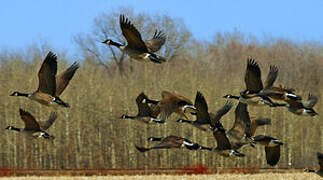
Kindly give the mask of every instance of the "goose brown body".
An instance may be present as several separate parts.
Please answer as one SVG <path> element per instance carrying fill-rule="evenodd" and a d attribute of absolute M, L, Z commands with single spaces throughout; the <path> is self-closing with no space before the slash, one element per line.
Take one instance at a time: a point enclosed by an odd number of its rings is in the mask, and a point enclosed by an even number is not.
<path fill-rule="evenodd" d="M 224 130 L 222 129 L 216 129 L 213 133 L 214 138 L 215 138 L 217 143 L 217 147 L 212 149 L 214 151 L 220 155 L 224 157 L 232 157 L 230 156 L 244 157 L 245 155 L 245 154 L 238 152 L 232 145 L 232 144 L 228 138 Z"/>
<path fill-rule="evenodd" d="M 155 108 L 156 110 L 160 111 L 160 115 L 159 115 L 161 120 L 166 120 L 172 113 L 176 113 L 186 118 L 187 119 L 189 119 L 187 115 L 188 112 L 196 113 L 196 108 L 191 101 L 187 98 L 181 95 L 167 91 L 163 91 L 161 94 L 162 98 Z"/>
<path fill-rule="evenodd" d="M 304 102 L 295 100 L 287 100 L 286 102 L 288 103 L 287 106 L 286 106 L 289 111 L 297 115 L 306 116 L 316 116 L 317 114 L 315 110 L 312 108 L 314 107 L 318 100 L 318 98 L 317 97 L 312 95 L 313 94 L 309 94 L 308 97 L 307 101 Z"/>
<path fill-rule="evenodd" d="M 226 98 L 238 99 L 240 102 L 245 103 L 249 105 L 256 106 L 264 106 L 268 105 L 272 107 L 285 106 L 285 104 L 281 104 L 273 102 L 271 98 L 278 100 L 287 100 L 291 98 L 296 99 L 300 99 L 300 96 L 298 96 L 288 89 L 280 87 L 272 87 L 278 75 L 278 67 L 271 65 L 267 78 L 264 86 L 261 77 L 261 71 L 259 66 L 257 62 L 251 58 L 247 58 L 247 67 L 244 80 L 246 85 L 246 89 L 240 93 L 240 96 L 234 96 L 230 94 L 223 96 Z"/>
<path fill-rule="evenodd" d="M 110 39 L 108 39 L 102 42 L 103 43 L 108 45 L 112 45 L 117 47 L 122 51 L 126 53 L 127 55 L 136 60 L 145 62 L 162 63 L 166 61 L 167 60 L 163 57 L 156 54 L 154 53 L 157 51 L 162 47 L 166 40 L 166 38 L 165 34 L 160 31 L 156 30 L 154 35 L 152 39 L 145 41 L 143 41 L 141 35 L 137 29 L 130 21 L 130 20 L 123 15 L 120 15 L 119 21 L 121 30 L 123 35 L 127 41 L 127 45 L 123 45 L 114 41 Z"/>
<path fill-rule="evenodd" d="M 284 145 L 283 144 L 281 141 L 275 138 L 268 136 L 262 135 L 258 135 L 254 137 L 253 138 L 253 143 L 262 145 L 265 149 L 267 165 L 268 163 L 270 166 L 274 166 L 275 165 L 279 162 L 280 158 L 280 146 Z"/>
<path fill-rule="evenodd" d="M 135 119 L 147 124 L 152 122 L 159 123 L 163 123 L 166 121 L 157 119 L 157 117 L 160 113 L 160 109 L 155 107 L 157 106 L 154 104 L 148 104 L 147 100 L 148 101 L 150 101 L 146 95 L 143 92 L 139 94 L 136 99 L 136 103 L 137 105 L 138 111 L 137 115 L 133 116 L 125 115 L 125 114 L 120 117 L 123 119 Z"/>
<path fill-rule="evenodd" d="M 231 102 L 227 103 L 220 109 L 215 113 L 209 113 L 208 110 L 208 106 L 206 101 L 202 93 L 198 91 L 196 94 L 195 102 L 194 105 L 196 108 L 196 119 L 195 121 L 191 121 L 182 119 L 178 119 L 177 122 L 186 123 L 190 124 L 204 131 L 205 131 L 210 128 L 211 118 L 215 120 L 215 121 L 219 121 L 222 117 L 224 115 L 230 110 L 233 105 Z"/>
<path fill-rule="evenodd" d="M 172 149 L 170 148 L 180 149 L 185 148 L 189 150 L 207 150 L 211 151 L 212 149 L 213 148 L 204 147 L 196 143 L 194 143 L 189 140 L 185 138 L 180 137 L 171 135 L 163 138 L 159 138 L 153 137 L 148 138 L 149 141 L 156 141 L 160 142 L 156 145 L 149 148 L 135 146 L 137 150 L 141 151 L 139 152 L 145 152 L 154 149 Z"/>
<path fill-rule="evenodd" d="M 44 60 L 38 73 L 39 84 L 38 89 L 34 92 L 30 94 L 22 93 L 15 91 L 9 96 L 23 96 L 35 101 L 41 104 L 48 106 L 52 106 L 71 107 L 59 98 L 61 94 L 65 89 L 74 75 L 79 66 L 78 62 L 73 63 L 70 67 L 58 76 L 56 78 L 57 70 L 57 57 L 53 52 L 49 52 Z"/>
<path fill-rule="evenodd" d="M 55 121 L 57 117 L 57 114 L 54 112 L 51 113 L 49 119 L 44 121 L 37 122 L 35 118 L 28 112 L 22 109 L 19 109 L 19 113 L 22 121 L 24 122 L 25 126 L 23 129 L 18 128 L 11 126 L 7 126 L 6 130 L 11 130 L 24 133 L 25 134 L 30 137 L 37 138 L 54 139 L 55 137 L 50 135 L 46 132 L 45 132 Z"/>

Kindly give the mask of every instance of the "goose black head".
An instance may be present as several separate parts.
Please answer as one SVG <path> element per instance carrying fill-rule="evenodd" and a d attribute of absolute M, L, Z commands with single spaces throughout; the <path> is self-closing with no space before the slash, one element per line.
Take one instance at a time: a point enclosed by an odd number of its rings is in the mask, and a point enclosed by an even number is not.
<path fill-rule="evenodd" d="M 49 133 L 43 132 L 42 131 L 41 135 L 43 138 L 48 139 L 53 139 L 51 140 L 55 139 L 55 137 L 48 134 Z"/>
<path fill-rule="evenodd" d="M 150 137 L 146 139 L 149 141 L 154 141 L 154 137 Z"/>
<path fill-rule="evenodd" d="M 20 93 L 16 91 L 11 94 L 9 95 L 12 96 L 18 96 L 19 94 Z"/>
<path fill-rule="evenodd" d="M 4 129 L 9 130 L 10 130 L 14 127 L 11 126 L 8 126 Z"/>
<path fill-rule="evenodd" d="M 111 39 L 107 39 L 101 43 L 105 44 L 110 45 L 110 44 L 112 40 Z"/>
<path fill-rule="evenodd" d="M 233 96 L 230 94 L 226 94 L 228 95 L 223 96 L 223 98 L 229 98 Z"/>
<path fill-rule="evenodd" d="M 176 122 L 182 123 L 183 121 L 183 119 L 178 119 Z"/>

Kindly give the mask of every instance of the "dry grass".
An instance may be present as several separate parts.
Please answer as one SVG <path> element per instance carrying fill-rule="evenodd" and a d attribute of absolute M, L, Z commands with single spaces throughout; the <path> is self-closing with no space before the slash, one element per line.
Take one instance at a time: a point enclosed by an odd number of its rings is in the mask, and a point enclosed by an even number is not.
<path fill-rule="evenodd" d="M 189 180 L 207 180 L 211 179 L 222 180 L 241 180 L 245 179 L 252 180 L 265 180 L 269 179 L 274 180 L 302 180 L 306 179 L 310 180 L 321 179 L 320 177 L 315 174 L 307 173 L 268 173 L 264 174 L 260 173 L 261 174 L 253 174 L 249 175 L 249 174 L 244 175 L 238 174 L 227 174 L 205 175 L 180 175 L 176 176 L 172 175 L 158 175 L 136 176 L 103 176 L 81 177 L 68 177 L 64 176 L 58 177 L 37 177 L 33 176 L 27 177 L 18 177 L 4 178 L 0 178 L 0 179 L 19 180 L 43 180 L 48 179 L 63 180 L 67 179 L 78 180 L 101 180 L 105 179 L 114 180 L 147 180 L 151 179 L 158 180 L 160 179 L 165 180 L 184 180 L 182 179 Z"/>

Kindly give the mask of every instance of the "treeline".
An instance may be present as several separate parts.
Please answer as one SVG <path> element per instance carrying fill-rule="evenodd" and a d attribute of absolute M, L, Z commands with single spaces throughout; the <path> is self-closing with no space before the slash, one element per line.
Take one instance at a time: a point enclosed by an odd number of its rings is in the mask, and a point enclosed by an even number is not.
<path fill-rule="evenodd" d="M 209 167 L 227 167 L 248 166 L 261 168 L 266 167 L 265 156 L 263 147 L 252 148 L 244 147 L 241 151 L 248 155 L 244 158 L 226 159 L 212 152 L 198 152 L 183 150 L 156 150 L 145 153 L 139 153 L 133 145 L 151 146 L 146 140 L 149 136 L 160 136 L 175 135 L 185 137 L 205 146 L 215 147 L 216 143 L 211 132 L 203 132 L 198 129 L 188 125 L 176 123 L 176 115 L 171 116 L 164 125 L 155 124 L 147 125 L 135 121 L 118 119 L 123 113 L 136 114 L 137 110 L 135 99 L 140 92 L 144 92 L 153 99 L 159 99 L 161 91 L 166 90 L 179 93 L 193 100 L 197 91 L 201 91 L 207 99 L 210 111 L 214 112 L 224 104 L 226 100 L 221 97 L 226 94 L 238 94 L 245 87 L 243 81 L 247 57 L 252 56 L 258 61 L 262 69 L 264 79 L 272 63 L 280 68 L 276 85 L 280 84 L 287 87 L 295 88 L 297 93 L 306 98 L 309 91 L 319 97 L 319 101 L 315 108 L 319 115 L 315 117 L 299 117 L 282 108 L 249 108 L 250 116 L 260 116 L 272 118 L 272 125 L 260 128 L 255 134 L 264 134 L 279 138 L 284 142 L 278 167 L 298 167 L 317 166 L 315 152 L 322 151 L 323 141 L 322 128 L 323 124 L 320 119 L 323 87 L 323 48 L 322 44 L 299 43 L 278 39 L 265 42 L 261 42 L 237 32 L 215 35 L 212 41 L 206 42 L 197 41 L 190 37 L 189 31 L 185 30 L 188 34 L 185 40 L 178 42 L 176 51 L 170 48 L 175 44 L 166 45 L 172 50 L 163 49 L 161 53 L 172 59 L 168 62 L 160 65 L 143 63 L 130 60 L 114 49 L 116 56 L 112 56 L 111 49 L 97 45 L 88 47 L 84 39 L 89 39 L 92 35 L 76 36 L 80 47 L 79 52 L 82 56 L 81 67 L 77 72 L 61 98 L 71 105 L 70 109 L 53 109 L 45 107 L 24 98 L 17 98 L 8 96 L 12 91 L 33 92 L 38 84 L 37 74 L 43 58 L 48 49 L 34 50 L 29 53 L 5 52 L 0 53 L 0 114 L 2 118 L 0 125 L 3 129 L 0 138 L 0 166 L 15 168 L 66 169 L 81 168 L 181 168 L 189 165 L 204 164 Z M 28 110 L 38 119 L 47 119 L 51 111 L 58 111 L 58 119 L 48 132 L 56 137 L 53 143 L 25 138 L 20 134 L 3 130 L 8 124 L 23 128 L 23 123 L 20 119 L 18 111 L 19 107 Z M 57 52 L 59 72 L 76 59 L 65 58 L 64 53 Z M 234 121 L 234 108 L 222 120 L 226 128 L 231 127 Z M 180 22 L 174 21 L 170 18 L 167 22 L 174 27 Z M 180 30 L 173 28 L 180 33 L 184 28 Z M 186 45 L 181 46 L 180 42 Z"/>

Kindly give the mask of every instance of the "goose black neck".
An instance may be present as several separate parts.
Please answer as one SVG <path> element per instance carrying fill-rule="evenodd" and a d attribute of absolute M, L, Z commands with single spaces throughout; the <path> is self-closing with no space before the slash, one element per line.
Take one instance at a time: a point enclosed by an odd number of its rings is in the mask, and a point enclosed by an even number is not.
<path fill-rule="evenodd" d="M 194 122 L 192 121 L 191 121 L 183 119 L 179 119 L 178 121 L 177 119 L 177 122 L 186 123 L 192 124 Z"/>
<path fill-rule="evenodd" d="M 123 118 L 126 119 L 136 119 L 137 117 L 138 116 L 134 116 L 124 115 Z"/>
<path fill-rule="evenodd" d="M 312 169 L 307 169 L 306 172 L 310 172 L 315 173 L 316 171 Z"/>
<path fill-rule="evenodd" d="M 201 146 L 201 150 L 205 150 L 212 151 L 212 148 Z"/>
<path fill-rule="evenodd" d="M 231 95 L 230 97 L 229 95 L 229 98 L 234 99 L 238 99 L 238 101 L 240 97 L 239 96 L 235 96 Z"/>
<path fill-rule="evenodd" d="M 17 131 L 20 132 L 21 130 L 22 129 L 18 128 L 11 126 L 9 130 Z"/>
<path fill-rule="evenodd" d="M 161 141 L 162 139 L 163 138 L 154 137 L 150 137 L 149 140 L 152 141 Z"/>
<path fill-rule="evenodd" d="M 283 107 L 287 106 L 287 104 L 273 103 L 273 106 L 276 107 Z"/>
<path fill-rule="evenodd" d="M 18 91 L 14 92 L 9 96 L 16 96 L 29 97 L 29 94 L 25 93 L 17 92 Z"/>
<path fill-rule="evenodd" d="M 116 46 L 116 47 L 120 48 L 122 45 L 123 47 L 123 45 L 114 41 L 110 40 L 110 45 Z"/>

